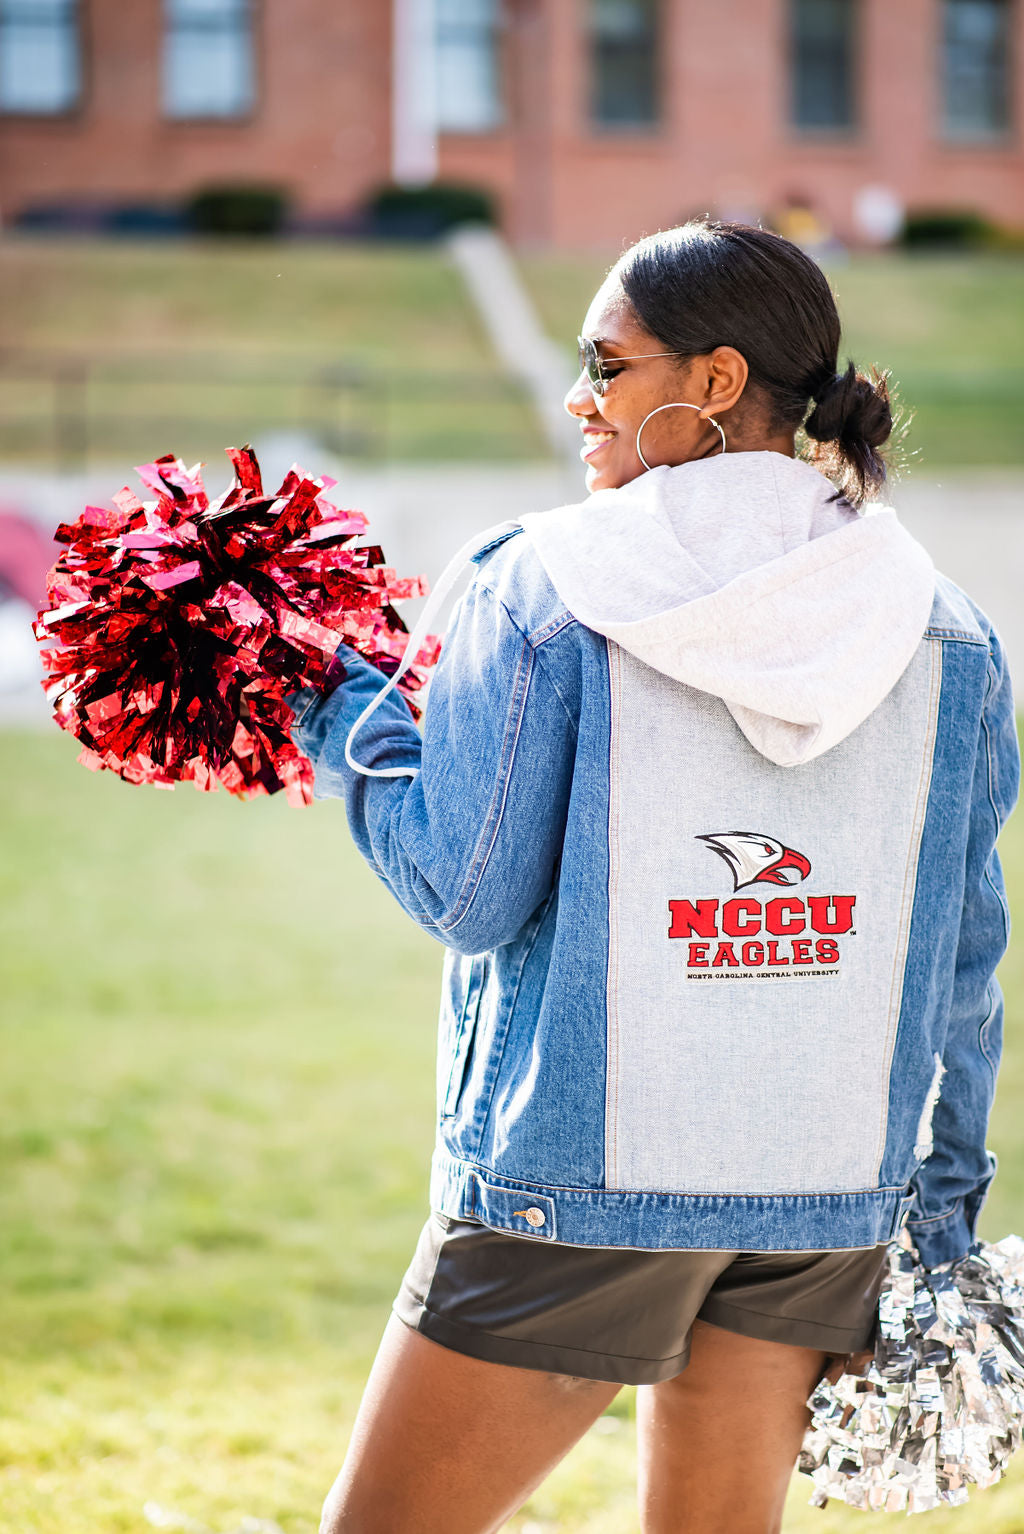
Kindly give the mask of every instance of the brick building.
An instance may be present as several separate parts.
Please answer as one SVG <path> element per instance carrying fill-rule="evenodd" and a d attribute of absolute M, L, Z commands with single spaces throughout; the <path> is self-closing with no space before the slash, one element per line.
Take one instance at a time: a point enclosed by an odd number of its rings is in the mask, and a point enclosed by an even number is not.
<path fill-rule="evenodd" d="M 439 177 L 483 184 L 497 193 L 507 231 L 521 243 L 615 247 L 626 237 L 704 209 L 735 216 L 769 215 L 790 200 L 808 202 L 847 240 L 880 238 L 894 208 L 970 207 L 1005 225 L 1024 226 L 1024 0 L 659 0 L 24 0 L 0 0 L 0 220 L 9 221 L 47 204 L 169 202 L 211 182 L 273 182 L 287 186 L 298 214 L 312 220 L 350 212 L 371 188 L 391 179 L 414 183 Z"/>

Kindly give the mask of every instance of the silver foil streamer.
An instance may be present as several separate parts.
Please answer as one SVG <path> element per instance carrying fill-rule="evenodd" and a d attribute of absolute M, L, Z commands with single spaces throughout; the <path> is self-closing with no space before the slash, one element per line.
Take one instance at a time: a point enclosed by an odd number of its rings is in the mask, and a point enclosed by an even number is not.
<path fill-rule="evenodd" d="M 1024 1410 L 1024 1241 L 1012 1234 L 997 1243 L 976 1242 L 959 1261 L 926 1271 L 914 1251 L 895 1241 L 889 1247 L 889 1270 L 880 1292 L 874 1356 L 864 1376 L 844 1374 L 835 1384 L 823 1378 L 809 1399 L 812 1416 L 796 1466 L 816 1483 L 810 1503 L 824 1508 L 831 1498 L 863 1510 L 917 1513 L 966 1502 L 969 1485 L 988 1486 L 1000 1481 L 1012 1453 L 1021 1445 Z"/>

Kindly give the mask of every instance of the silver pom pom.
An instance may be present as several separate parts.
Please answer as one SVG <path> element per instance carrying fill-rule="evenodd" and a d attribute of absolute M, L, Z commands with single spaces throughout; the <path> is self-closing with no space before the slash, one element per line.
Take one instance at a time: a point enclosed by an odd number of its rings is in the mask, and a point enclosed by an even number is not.
<path fill-rule="evenodd" d="M 824 1507 L 831 1497 L 859 1510 L 920 1512 L 966 1502 L 969 1485 L 990 1486 L 1003 1477 L 1011 1454 L 1021 1445 L 1024 1404 L 1024 1241 L 1013 1234 L 996 1243 L 976 1242 L 959 1261 L 926 1271 L 914 1251 L 895 1241 L 889 1247 L 889 1272 L 880 1291 L 877 1338 L 873 1359 L 864 1377 L 845 1374 L 834 1384 L 823 1378 L 807 1403 L 813 1415 L 796 1467 L 815 1481 L 811 1504 Z"/>

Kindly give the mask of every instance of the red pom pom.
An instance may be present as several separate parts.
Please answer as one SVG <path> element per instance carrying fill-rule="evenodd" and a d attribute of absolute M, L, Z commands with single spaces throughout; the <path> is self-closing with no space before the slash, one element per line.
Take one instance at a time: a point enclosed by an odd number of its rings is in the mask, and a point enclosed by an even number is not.
<path fill-rule="evenodd" d="M 167 787 L 188 779 L 203 791 L 221 785 L 241 798 L 283 790 L 292 804 L 312 800 L 313 767 L 291 742 L 287 694 L 309 685 L 325 688 L 339 673 L 330 663 L 340 641 L 352 646 L 386 675 L 395 673 L 404 650 L 407 630 L 391 603 L 426 593 L 422 578 L 399 579 L 376 546 L 350 546 L 368 524 L 360 512 L 339 510 L 322 495 L 335 481 L 310 478 L 294 467 L 274 496 L 265 495 L 253 450 L 229 449 L 236 482 L 211 505 L 199 473 L 168 454 L 137 471 L 157 500 L 143 503 L 127 487 L 114 497 L 114 510 L 90 507 L 71 525 L 62 524 L 54 536 L 68 547 L 47 578 L 49 605 L 34 624 L 37 638 L 59 642 L 42 653 L 56 722 L 84 744 L 79 760 L 92 769 L 109 768 L 127 781 Z M 398 686 L 417 719 L 415 698 L 437 656 L 441 641 L 431 638 Z"/>

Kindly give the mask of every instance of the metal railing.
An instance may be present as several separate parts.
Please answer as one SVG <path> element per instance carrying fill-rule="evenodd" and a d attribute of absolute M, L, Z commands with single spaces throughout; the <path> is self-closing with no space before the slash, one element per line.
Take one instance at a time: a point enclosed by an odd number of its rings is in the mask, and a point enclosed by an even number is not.
<path fill-rule="evenodd" d="M 544 456 L 544 447 L 523 388 L 490 370 L 421 374 L 372 368 L 361 363 L 264 354 L 232 359 L 194 351 L 100 355 L 0 349 L 0 458 L 77 471 L 93 460 L 133 457 L 136 462 L 169 450 L 191 459 L 276 431 L 301 431 L 338 456 L 371 461 L 425 457 Z"/>

